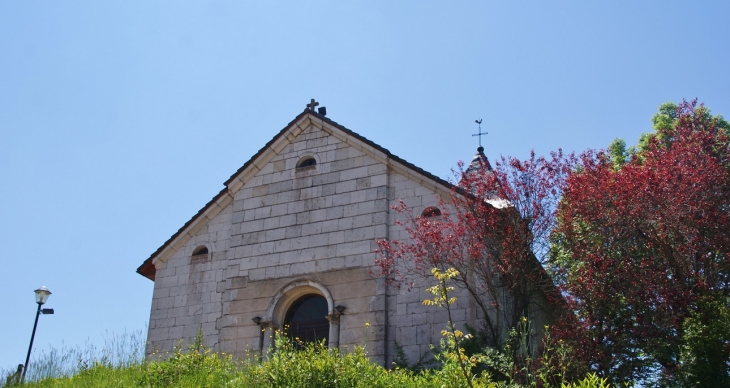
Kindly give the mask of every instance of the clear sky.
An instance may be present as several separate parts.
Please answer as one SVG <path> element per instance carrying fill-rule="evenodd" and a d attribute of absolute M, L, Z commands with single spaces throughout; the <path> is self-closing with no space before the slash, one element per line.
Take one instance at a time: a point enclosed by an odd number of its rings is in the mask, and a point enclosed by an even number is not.
<path fill-rule="evenodd" d="M 0 1 L 0 241 L 5 255 L 0 272 L 1 324 L 0 369 L 24 362 L 36 308 L 33 290 L 45 284 L 53 293 L 46 307 L 56 308 L 56 315 L 41 317 L 34 349 L 103 343 L 103 335 L 146 328 L 154 283 L 135 273 L 136 268 L 222 188 L 222 183 L 315 98 L 328 108 L 328 117 L 370 139 L 409 162 L 447 179 L 458 160 L 470 160 L 477 146 L 475 119 L 482 118 L 486 153 L 493 160 L 502 154 L 525 158 L 533 148 L 540 155 L 559 148 L 572 151 L 605 147 L 617 136 L 634 145 L 640 133 L 651 130 L 650 118 L 662 102 L 697 98 L 715 112 L 730 117 L 730 22 L 730 2 L 646 1 L 574 1 L 552 2 L 462 1 L 328 1 L 313 2 L 171 1 Z"/>

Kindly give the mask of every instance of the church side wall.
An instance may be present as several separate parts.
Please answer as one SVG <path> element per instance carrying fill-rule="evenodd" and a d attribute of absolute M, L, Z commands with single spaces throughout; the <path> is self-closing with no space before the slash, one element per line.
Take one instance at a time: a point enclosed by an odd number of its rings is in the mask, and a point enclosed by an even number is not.
<path fill-rule="evenodd" d="M 399 287 L 389 285 L 388 298 L 388 318 L 389 326 L 387 343 L 388 349 L 387 365 L 391 365 L 394 360 L 396 342 L 400 345 L 411 364 L 417 362 L 419 358 L 432 359 L 431 345 L 438 345 L 442 337 L 441 331 L 445 329 L 449 319 L 447 309 L 423 305 L 423 301 L 435 297 L 426 290 L 436 284 L 430 273 L 430 269 L 426 269 L 427 273 L 423 274 L 411 273 L 408 278 L 413 281 L 412 286 L 404 284 Z M 390 206 L 395 206 L 401 200 L 417 215 L 430 206 L 439 206 L 439 198 L 435 191 L 418 182 L 400 174 L 392 173 L 389 180 L 390 191 L 389 202 Z M 469 323 L 472 327 L 476 327 L 476 307 L 467 292 L 456 290 L 453 295 L 458 298 L 456 304 L 451 307 L 452 318 L 458 328 L 464 331 L 464 324 Z M 389 217 L 389 240 L 409 240 L 409 235 L 403 226 L 396 224 L 396 220 L 406 221 L 406 217 L 391 210 Z M 409 269 L 401 266 L 400 271 L 409 274 Z"/>
<path fill-rule="evenodd" d="M 217 215 L 166 262 L 157 268 L 148 332 L 147 351 L 148 357 L 158 352 L 164 357 L 179 341 L 183 347 L 194 340 L 199 331 L 203 333 L 205 345 L 215 350 L 219 348 L 217 323 L 221 317 L 222 298 L 223 292 L 218 283 L 225 277 L 227 268 L 226 257 L 230 236 L 232 209 L 229 207 Z M 209 253 L 205 256 L 193 256 L 194 249 L 205 245 Z"/>

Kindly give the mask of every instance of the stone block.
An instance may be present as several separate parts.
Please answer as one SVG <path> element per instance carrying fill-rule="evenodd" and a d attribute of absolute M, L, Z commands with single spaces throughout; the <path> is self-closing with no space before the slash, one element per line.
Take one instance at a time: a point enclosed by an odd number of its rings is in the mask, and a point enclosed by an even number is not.
<path fill-rule="evenodd" d="M 253 256 L 255 257 L 244 257 L 239 260 L 239 269 L 242 270 L 250 270 L 255 268 L 259 265 L 258 261 L 258 257 Z"/>
<path fill-rule="evenodd" d="M 165 298 L 161 298 L 157 299 L 156 308 L 159 309 L 170 309 L 174 307 L 174 305 L 175 297 L 167 297 Z"/>
<path fill-rule="evenodd" d="M 297 275 L 311 273 L 315 271 L 316 265 L 314 261 L 307 261 L 309 262 L 297 263 L 291 265 L 290 270 L 291 275 Z"/>
<path fill-rule="evenodd" d="M 337 190 L 336 192 L 337 184 L 335 183 L 330 183 L 332 184 L 328 184 L 320 186 L 321 188 L 321 195 L 324 196 L 330 196 L 336 194 Z"/>
<path fill-rule="evenodd" d="M 162 328 L 150 329 L 149 331 L 147 340 L 155 342 L 156 341 L 166 340 L 170 338 L 169 335 L 169 328 L 167 327 L 160 327 Z"/>
<path fill-rule="evenodd" d="M 264 196 L 260 197 L 260 206 L 265 206 L 270 207 L 274 205 L 278 204 L 278 194 L 271 194 Z"/>
<path fill-rule="evenodd" d="M 326 209 L 326 219 L 329 220 L 335 220 L 343 217 L 344 213 L 344 207 L 342 206 L 335 206 Z"/>
<path fill-rule="evenodd" d="M 317 198 L 321 196 L 321 187 L 317 186 L 314 187 L 306 188 L 301 189 L 299 199 L 301 200 L 305 200 L 315 198 Z"/>
<path fill-rule="evenodd" d="M 322 225 L 322 230 L 321 228 L 322 233 L 328 233 L 339 230 L 338 224 L 339 226 L 339 224 L 338 220 L 326 220 L 328 221 L 324 221 L 320 224 Z"/>
<path fill-rule="evenodd" d="M 308 247 L 312 247 L 323 246 L 328 244 L 328 235 L 326 234 L 316 234 L 308 237 Z"/>
<path fill-rule="evenodd" d="M 344 170 L 351 169 L 354 167 L 354 160 L 350 158 L 346 159 L 340 159 L 330 163 L 330 171 L 340 171 Z"/>
<path fill-rule="evenodd" d="M 371 251 L 369 241 L 361 241 L 359 242 L 355 242 L 345 243 L 341 244 L 336 247 L 336 256 L 344 256 L 356 254 L 360 254 L 367 253 Z"/>
<path fill-rule="evenodd" d="M 255 220 L 255 208 L 251 208 L 253 209 L 248 209 L 243 212 L 243 221 L 247 221 L 246 222 Z"/>
<path fill-rule="evenodd" d="M 189 308 L 187 307 L 174 307 L 176 308 L 172 308 L 168 309 L 168 318 L 175 318 L 179 317 L 184 316 L 186 315 Z"/>
<path fill-rule="evenodd" d="M 350 204 L 343 207 L 344 218 L 345 217 L 352 217 L 358 215 L 358 205 L 356 204 Z"/>
<path fill-rule="evenodd" d="M 371 182 L 371 177 L 363 177 L 365 178 L 360 178 L 356 179 L 356 189 L 358 190 L 362 190 L 371 187 L 372 181 Z"/>
<path fill-rule="evenodd" d="M 243 288 L 247 286 L 248 282 L 248 276 L 238 276 L 230 278 L 230 287 L 233 288 Z"/>
<path fill-rule="evenodd" d="M 286 191 L 289 191 L 293 189 L 293 181 L 289 179 L 290 180 L 284 180 L 276 183 L 272 183 L 268 185 L 268 193 L 272 194 L 279 193 Z"/>
<path fill-rule="evenodd" d="M 302 205 L 302 212 L 296 214 L 297 222 L 298 225 L 302 225 L 310 223 L 309 222 L 309 212 L 303 212 L 303 202 Z"/>
<path fill-rule="evenodd" d="M 374 238 L 375 234 L 375 228 L 371 226 L 367 227 L 359 228 L 344 231 L 345 242 L 351 242 L 365 240 L 370 240 Z"/>
<path fill-rule="evenodd" d="M 290 226 L 286 228 L 285 237 L 287 239 L 299 237 L 302 235 L 302 226 L 300 225 L 296 225 L 294 226 Z"/>
<path fill-rule="evenodd" d="M 278 160 L 273 163 L 273 168 L 274 172 L 280 172 L 285 170 L 286 168 L 286 161 L 284 160 Z"/>
<path fill-rule="evenodd" d="M 274 253 L 272 254 L 259 256 L 259 266 L 262 267 L 268 267 L 279 264 L 279 255 L 278 253 Z"/>
<path fill-rule="evenodd" d="M 300 190 L 291 190 L 293 191 L 288 191 L 282 192 L 278 194 L 277 199 L 279 204 L 286 204 L 292 202 L 298 201 L 300 197 Z M 312 185 L 307 185 L 309 186 L 304 186 L 307 187 Z"/>
<path fill-rule="evenodd" d="M 264 220 L 257 220 L 253 221 L 248 221 L 241 224 L 241 232 L 244 234 L 248 233 L 257 232 L 263 230 L 264 222 Z"/>
<path fill-rule="evenodd" d="M 327 219 L 327 213 L 328 209 L 317 209 L 319 210 L 314 210 L 310 212 L 309 219 L 310 217 L 310 222 L 316 222 L 323 221 Z"/>
<path fill-rule="evenodd" d="M 335 258 L 326 259 L 327 261 L 327 270 L 334 270 L 341 269 L 345 267 L 345 259 L 342 257 L 333 257 Z"/>
<path fill-rule="evenodd" d="M 288 205 L 284 203 L 281 203 L 271 206 L 271 217 L 277 217 L 282 216 L 288 214 Z"/>
<path fill-rule="evenodd" d="M 372 214 L 366 214 L 362 215 L 359 215 L 352 218 L 352 223 L 351 228 L 356 228 L 367 227 L 373 225 L 373 218 Z"/>
<path fill-rule="evenodd" d="M 352 180 L 347 180 L 349 181 L 343 181 L 336 183 L 336 194 L 341 194 L 350 192 L 356 189 L 356 181 Z"/>
<path fill-rule="evenodd" d="M 346 159 L 350 158 L 350 147 L 345 147 L 347 148 L 340 148 L 336 150 L 334 156 L 335 160 L 339 160 Z"/>
<path fill-rule="evenodd" d="M 286 233 L 286 228 L 279 228 L 277 229 L 267 230 L 265 234 L 265 240 L 267 241 L 271 241 L 280 240 L 284 238 Z"/>
<path fill-rule="evenodd" d="M 292 243 L 290 239 L 286 239 L 278 240 L 277 240 L 274 245 L 274 251 L 275 253 L 279 253 L 283 252 L 290 251 Z"/>
<path fill-rule="evenodd" d="M 354 168 L 342 171 L 339 174 L 339 180 L 343 181 L 348 180 L 354 180 L 358 178 L 366 177 L 368 174 L 368 167 L 357 167 L 359 168 Z"/>
<path fill-rule="evenodd" d="M 251 252 L 255 255 L 263 255 L 273 253 L 274 242 L 264 242 L 266 243 L 261 243 L 253 245 L 252 246 L 253 251 Z"/>
<path fill-rule="evenodd" d="M 330 197 L 331 199 L 331 203 L 329 204 L 330 208 L 334 206 L 339 206 L 346 205 L 350 204 L 350 194 L 348 191 L 347 193 L 337 194 Z"/>
<path fill-rule="evenodd" d="M 304 201 L 304 210 L 307 211 L 315 210 L 325 208 L 325 198 L 312 198 Z"/>
<path fill-rule="evenodd" d="M 187 295 L 180 295 L 175 297 L 174 296 L 174 300 L 173 307 L 183 307 L 187 305 Z"/>
<path fill-rule="evenodd" d="M 255 209 L 255 219 L 260 219 L 267 218 L 271 216 L 271 208 L 269 207 L 261 207 Z"/>
<path fill-rule="evenodd" d="M 335 232 L 331 232 L 327 234 L 328 244 L 338 244 L 344 242 L 344 231 L 337 231 Z"/>
<path fill-rule="evenodd" d="M 299 250 L 308 248 L 308 237 L 306 236 L 301 236 L 303 237 L 299 237 L 290 239 L 291 243 L 291 249 L 294 250 Z"/>
<path fill-rule="evenodd" d="M 317 186 L 334 183 L 341 182 L 340 175 L 341 177 L 341 172 L 329 172 L 331 173 L 321 174 L 312 177 L 312 185 Z M 350 169 L 346 171 L 351 171 Z M 345 180 L 344 178 L 341 180 Z"/>
<path fill-rule="evenodd" d="M 338 220 L 338 227 L 340 230 L 344 230 L 352 228 L 353 224 L 353 218 L 349 217 L 342 218 Z"/>
<path fill-rule="evenodd" d="M 362 255 L 350 255 L 345 257 L 345 267 L 357 267 L 362 266 Z"/>
<path fill-rule="evenodd" d="M 257 268 L 249 270 L 249 279 L 252 281 L 256 281 L 265 279 L 266 271 L 265 273 L 265 268 Z"/>
<path fill-rule="evenodd" d="M 314 234 L 320 234 L 322 231 L 322 224 L 320 223 L 308 223 L 303 225 L 302 226 L 302 236 L 308 236 Z"/>
<path fill-rule="evenodd" d="M 366 190 L 359 190 L 357 191 L 353 191 L 350 195 L 351 202 L 354 203 L 362 202 L 366 201 L 367 194 Z"/>
<path fill-rule="evenodd" d="M 322 137 L 324 138 L 320 138 L 309 140 L 307 140 L 307 148 L 310 149 L 315 147 L 326 146 L 327 144 L 327 138 Z"/>
<path fill-rule="evenodd" d="M 300 256 L 299 251 L 289 251 L 287 252 L 283 252 L 280 254 L 279 261 L 280 265 L 290 264 L 293 263 L 297 262 L 300 260 Z"/>

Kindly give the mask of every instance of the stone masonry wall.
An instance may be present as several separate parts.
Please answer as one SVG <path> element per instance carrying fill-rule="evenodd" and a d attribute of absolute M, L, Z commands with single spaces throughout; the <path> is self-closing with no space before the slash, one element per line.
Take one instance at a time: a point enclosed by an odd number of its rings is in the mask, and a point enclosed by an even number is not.
<path fill-rule="evenodd" d="M 424 290 L 434 282 L 424 278 L 410 291 L 385 285 L 384 281 L 371 275 L 374 268 L 376 239 L 405 239 L 408 234 L 397 224 L 390 208 L 400 198 L 417 211 L 438 204 L 436 191 L 414 177 L 395 172 L 372 154 L 378 150 L 360 149 L 331 134 L 332 130 L 309 122 L 305 129 L 268 161 L 234 193 L 228 206 L 201 229 L 165 262 L 157 266 L 148 340 L 148 352 L 171 350 L 176 341 L 189 342 L 201 330 L 206 344 L 216 350 L 240 356 L 261 350 L 261 327 L 251 321 L 258 316 L 269 325 L 279 323 L 271 313 L 277 294 L 291 282 L 306 280 L 322 285 L 331 293 L 332 306 L 341 305 L 347 308 L 339 320 L 339 346 L 343 349 L 365 344 L 370 356 L 388 366 L 393 359 L 395 341 L 399 342 L 412 360 L 429 350 L 429 344 L 437 343 L 447 320 L 444 311 L 422 305 L 422 300 L 431 297 Z M 461 297 L 453 313 L 460 325 L 471 318 L 471 307 L 465 298 Z M 209 256 L 206 261 L 192 257 L 193 250 L 202 245 L 208 246 Z M 297 161 L 310 156 L 316 159 L 316 166 L 296 169 Z"/>
<path fill-rule="evenodd" d="M 217 349 L 218 341 L 218 331 L 216 325 L 221 316 L 221 299 L 222 293 L 218 286 L 225 274 L 230 230 L 231 210 L 227 209 L 219 214 L 193 237 L 171 258 L 157 269 L 148 332 L 148 342 L 147 353 L 158 352 L 170 352 L 180 340 L 184 346 L 196 337 L 198 331 L 202 331 L 207 346 Z M 208 255 L 196 257 L 192 256 L 193 251 L 202 244 L 208 248 Z"/>

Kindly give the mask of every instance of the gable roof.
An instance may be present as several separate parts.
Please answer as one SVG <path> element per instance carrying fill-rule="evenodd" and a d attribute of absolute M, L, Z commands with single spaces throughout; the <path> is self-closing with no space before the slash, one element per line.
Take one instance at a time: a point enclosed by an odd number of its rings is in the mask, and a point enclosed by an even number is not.
<path fill-rule="evenodd" d="M 452 189 L 455 185 L 434 175 L 395 155 L 385 148 L 357 133 L 311 110 L 307 109 L 296 117 L 268 142 L 224 183 L 224 188 L 216 195 L 175 233 L 144 261 L 137 269 L 137 273 L 154 281 L 156 269 L 152 262 L 180 236 L 213 208 L 220 205 L 229 195 L 230 187 L 238 176 L 255 164 L 257 160 L 294 126 L 309 115 L 359 141 L 381 152 L 390 160 L 415 173 L 431 180 L 447 189 Z"/>

